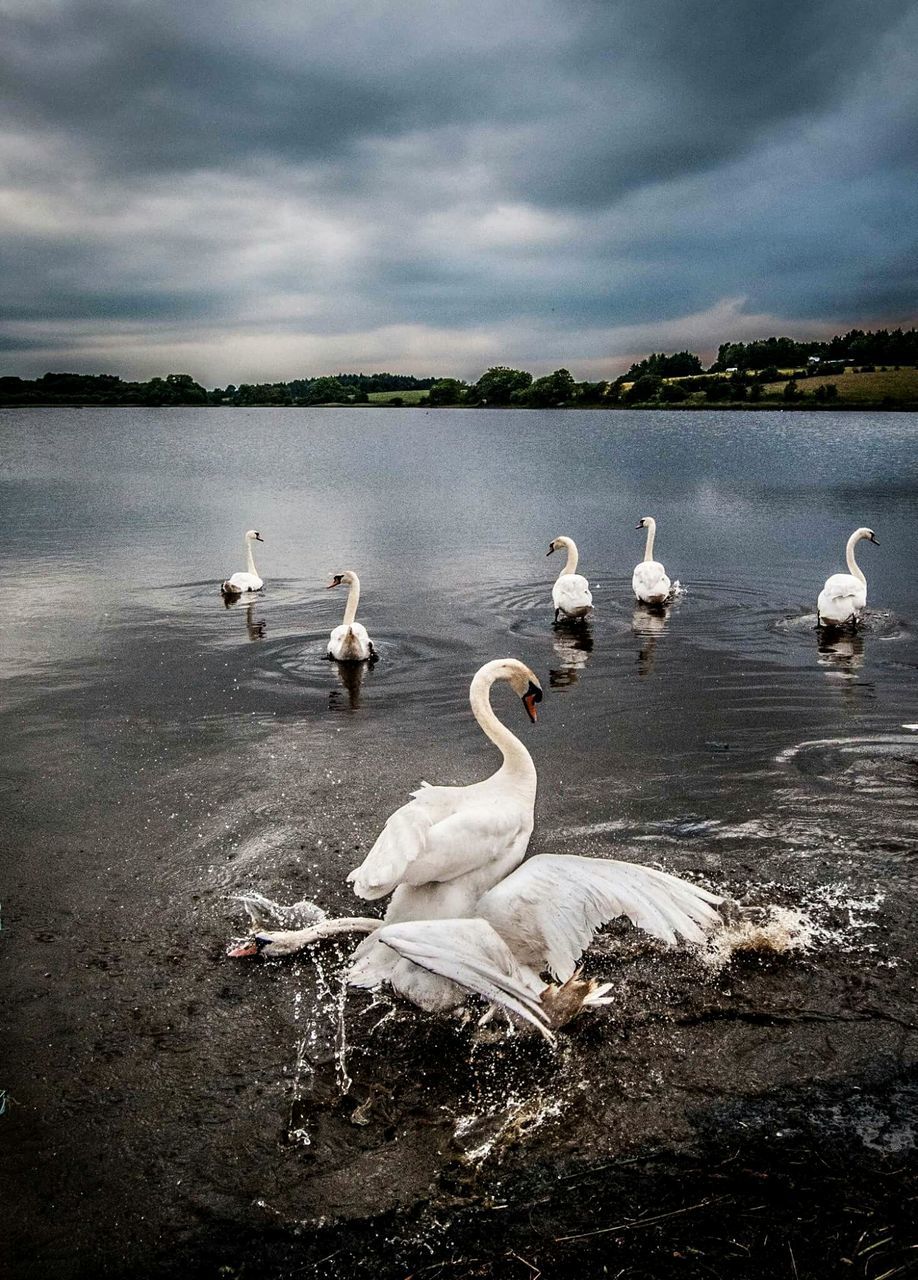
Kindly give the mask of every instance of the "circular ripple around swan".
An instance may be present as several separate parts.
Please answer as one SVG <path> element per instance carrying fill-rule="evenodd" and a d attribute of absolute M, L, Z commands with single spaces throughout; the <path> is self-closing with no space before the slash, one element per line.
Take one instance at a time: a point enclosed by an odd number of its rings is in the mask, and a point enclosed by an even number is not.
<path fill-rule="evenodd" d="M 311 631 L 277 640 L 266 639 L 258 647 L 255 668 L 255 680 L 323 695 L 340 690 L 353 698 L 364 694 L 375 702 L 421 698 L 436 705 L 467 704 L 467 684 L 462 669 L 472 667 L 467 644 L 453 640 L 447 642 L 422 635 L 373 630 L 373 641 L 380 658 L 374 663 L 339 663 L 327 658 L 328 632 Z"/>

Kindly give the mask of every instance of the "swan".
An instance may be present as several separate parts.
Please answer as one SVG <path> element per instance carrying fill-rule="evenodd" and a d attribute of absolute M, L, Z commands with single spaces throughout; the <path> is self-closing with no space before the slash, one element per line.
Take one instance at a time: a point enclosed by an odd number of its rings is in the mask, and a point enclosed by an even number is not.
<path fill-rule="evenodd" d="M 221 583 L 221 592 L 226 597 L 233 597 L 249 592 L 254 592 L 262 590 L 264 583 L 262 578 L 258 575 L 254 561 L 252 546 L 254 541 L 264 542 L 259 532 L 253 529 L 245 533 L 245 550 L 247 566 L 247 571 L 236 573 Z"/>
<path fill-rule="evenodd" d="M 609 1004 L 611 983 L 580 979 L 577 963 L 600 927 L 621 916 L 670 947 L 682 940 L 698 945 L 723 921 L 715 909 L 724 899 L 679 877 L 645 866 L 609 859 L 546 854 L 533 856 L 486 891 L 462 917 L 375 921 L 366 918 L 321 922 L 302 930 L 259 932 L 228 954 L 276 956 L 291 954 L 334 932 L 373 930 L 356 953 L 370 946 L 389 951 L 395 962 L 372 984 L 353 965 L 347 981 L 357 987 L 375 986 L 384 980 L 426 1012 L 443 1013 L 459 1007 L 471 992 L 482 996 L 492 1005 L 481 1022 L 485 1022 L 497 1006 L 533 1025 L 551 1043 L 554 1031 L 585 1009 Z M 554 981 L 545 982 L 540 975 L 547 972 Z"/>
<path fill-rule="evenodd" d="M 578 549 L 572 538 L 560 536 L 551 541 L 547 555 L 551 556 L 555 550 L 567 549 L 567 560 L 552 589 L 552 598 L 555 610 L 555 623 L 561 614 L 571 618 L 583 618 L 592 608 L 592 597 L 587 579 L 576 572 L 578 561 Z"/>
<path fill-rule="evenodd" d="M 393 894 L 384 919 L 356 918 L 364 923 L 337 929 L 335 921 L 320 922 L 313 929 L 276 936 L 257 934 L 230 955 L 285 954 L 327 935 L 352 929 L 372 934 L 354 952 L 348 980 L 353 986 L 374 987 L 386 980 L 423 1007 L 442 998 L 443 979 L 404 959 L 373 936 L 386 923 L 470 916 L 481 896 L 522 862 L 533 828 L 537 775 L 531 756 L 520 740 L 497 718 L 490 705 L 490 691 L 495 682 L 507 682 L 521 698 L 531 721 L 537 721 L 536 704 L 542 700 L 542 687 L 533 672 L 517 659 L 499 659 L 484 664 L 471 680 L 469 702 L 478 725 L 504 756 L 501 767 L 491 777 L 467 786 L 431 786 L 423 782 L 411 801 L 392 814 L 363 863 L 347 876 L 358 897 L 371 901 Z"/>
<path fill-rule="evenodd" d="M 846 547 L 846 560 L 849 573 L 834 574 L 827 579 L 817 601 L 818 626 L 832 626 L 857 625 L 860 611 L 866 607 L 866 577 L 855 560 L 854 549 L 861 539 L 880 545 L 872 529 L 861 527 L 854 531 L 849 538 Z"/>
<path fill-rule="evenodd" d="M 329 590 L 343 584 L 349 585 L 349 590 L 342 624 L 331 631 L 326 655 L 338 661 L 348 661 L 359 662 L 373 660 L 377 655 L 373 644 L 364 626 L 355 621 L 360 594 L 360 582 L 356 573 L 350 569 L 341 574 L 336 574 L 328 585 Z"/>
<path fill-rule="evenodd" d="M 643 517 L 637 524 L 636 529 L 647 528 L 647 536 L 643 561 L 635 567 L 632 578 L 633 591 L 638 601 L 645 604 L 658 605 L 666 603 L 673 593 L 673 588 L 662 564 L 653 559 L 653 547 L 656 529 L 656 520 L 651 517 Z"/>

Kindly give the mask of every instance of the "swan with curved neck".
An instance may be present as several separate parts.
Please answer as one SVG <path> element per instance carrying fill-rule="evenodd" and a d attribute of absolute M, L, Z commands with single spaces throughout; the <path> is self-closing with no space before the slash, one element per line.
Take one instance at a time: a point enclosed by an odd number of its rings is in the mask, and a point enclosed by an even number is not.
<path fill-rule="evenodd" d="M 224 596 L 229 598 L 236 597 L 248 592 L 260 591 L 265 584 L 257 572 L 253 554 L 253 545 L 254 541 L 264 542 L 258 530 L 251 529 L 245 533 L 244 546 L 247 566 L 246 571 L 236 573 L 221 583 L 221 591 Z"/>
<path fill-rule="evenodd" d="M 588 580 L 576 572 L 579 557 L 577 547 L 572 537 L 560 536 L 552 540 L 547 553 L 550 557 L 556 550 L 566 550 L 567 555 L 566 562 L 552 589 L 552 598 L 555 611 L 555 623 L 562 616 L 573 619 L 582 619 L 589 613 L 593 606 Z"/>
<path fill-rule="evenodd" d="M 354 571 L 348 570 L 343 573 L 334 575 L 327 589 L 332 589 L 341 585 L 347 585 L 349 589 L 342 623 L 330 633 L 327 651 L 327 656 L 338 661 L 369 661 L 377 657 L 375 649 L 364 626 L 355 620 L 360 596 L 360 580 Z"/>
<path fill-rule="evenodd" d="M 653 552 L 656 529 L 656 522 L 654 518 L 645 516 L 637 524 L 637 529 L 646 528 L 647 534 L 643 560 L 635 567 L 632 578 L 632 586 L 636 599 L 643 604 L 659 606 L 665 604 L 670 598 L 673 592 L 672 584 L 662 564 L 653 558 Z"/>
<path fill-rule="evenodd" d="M 849 572 L 831 575 L 826 581 L 817 601 L 818 626 L 834 626 L 857 625 L 860 613 L 866 606 L 866 578 L 855 558 L 855 547 L 859 541 L 866 540 L 880 545 L 872 529 L 860 527 L 851 534 L 846 544 L 846 561 Z"/>

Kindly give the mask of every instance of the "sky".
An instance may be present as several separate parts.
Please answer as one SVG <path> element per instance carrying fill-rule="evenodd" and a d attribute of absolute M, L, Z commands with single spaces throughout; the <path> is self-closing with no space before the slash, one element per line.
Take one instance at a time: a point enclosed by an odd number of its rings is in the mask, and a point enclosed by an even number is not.
<path fill-rule="evenodd" d="M 0 373 L 35 376 L 49 370 L 116 373 L 133 379 L 186 371 L 208 386 L 359 370 L 477 378 L 490 364 L 510 364 L 540 374 L 565 365 L 579 379 L 615 376 L 651 350 L 692 349 L 709 360 L 720 342 L 786 333 L 801 338 L 915 322 L 918 312 L 918 0 L 222 0 L 0 0 Z"/>

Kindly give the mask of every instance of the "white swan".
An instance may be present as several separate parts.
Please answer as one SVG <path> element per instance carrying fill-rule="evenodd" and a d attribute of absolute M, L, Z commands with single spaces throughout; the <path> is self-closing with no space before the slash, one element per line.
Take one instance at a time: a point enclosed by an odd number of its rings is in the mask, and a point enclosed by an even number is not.
<path fill-rule="evenodd" d="M 486 867 L 488 883 L 477 886 L 470 903 L 522 860 L 531 834 L 537 780 L 535 767 L 527 749 L 511 731 L 499 721 L 490 704 L 490 689 L 495 682 L 507 682 L 520 696 L 531 720 L 537 720 L 535 706 L 542 698 L 542 689 L 532 670 L 513 658 L 487 662 L 475 675 L 470 686 L 471 709 L 481 729 L 502 753 L 503 763 L 495 774 L 468 786 L 432 786 L 423 782 L 411 801 L 393 813 L 361 865 L 347 876 L 357 895 L 371 901 L 403 889 L 412 892 L 429 888 L 448 896 L 446 885 L 459 886 L 467 897 L 468 887 L 458 882 Z"/>
<path fill-rule="evenodd" d="M 364 626 L 355 621 L 360 594 L 360 582 L 356 573 L 350 569 L 341 574 L 334 575 L 332 582 L 328 586 L 328 590 L 343 584 L 349 585 L 349 590 L 342 624 L 331 631 L 326 655 L 336 660 L 359 662 L 371 660 L 377 656 L 374 646 Z"/>
<path fill-rule="evenodd" d="M 849 624 L 856 625 L 860 611 L 866 607 L 866 577 L 855 560 L 854 549 L 859 540 L 867 540 L 879 545 L 874 533 L 870 528 L 862 527 L 854 531 L 848 540 L 846 548 L 846 560 L 849 574 L 834 574 L 828 578 L 818 598 L 817 611 L 819 626 L 843 626 Z"/>
<path fill-rule="evenodd" d="M 656 523 L 653 517 L 643 517 L 637 524 L 637 529 L 646 528 L 647 532 L 644 558 L 634 569 L 632 580 L 633 591 L 638 601 L 645 604 L 658 605 L 665 604 L 672 594 L 673 588 L 662 564 L 653 559 L 653 547 L 656 529 Z"/>
<path fill-rule="evenodd" d="M 247 568 L 246 572 L 238 572 L 222 582 L 221 591 L 224 596 L 233 597 L 249 592 L 256 592 L 261 590 L 264 585 L 262 578 L 258 575 L 254 561 L 252 545 L 254 541 L 264 542 L 258 531 L 253 529 L 245 533 L 245 549 Z"/>
<path fill-rule="evenodd" d="M 587 579 L 576 572 L 578 561 L 578 549 L 572 538 L 560 536 L 551 541 L 547 555 L 552 555 L 555 550 L 567 549 L 567 560 L 552 589 L 552 598 L 555 610 L 555 622 L 562 613 L 569 618 L 583 618 L 592 608 L 592 597 Z"/>
<path fill-rule="evenodd" d="M 460 1006 L 471 991 L 534 1025 L 550 1041 L 553 1030 L 574 1018 L 582 1009 L 610 1003 L 608 983 L 580 980 L 576 965 L 600 927 L 621 915 L 670 947 L 681 939 L 698 944 L 722 921 L 715 908 L 722 898 L 677 877 L 642 865 L 570 855 L 536 855 L 501 880 L 460 917 L 387 921 L 359 946 L 358 955 L 369 947 L 389 952 L 396 961 L 372 983 L 354 965 L 347 979 L 352 986 L 374 986 L 384 979 L 426 1012 L 444 1012 Z M 374 923 L 366 919 L 322 922 L 312 928 L 283 932 L 259 932 L 245 944 L 230 951 L 233 955 L 285 955 L 297 951 L 334 931 L 367 931 Z M 547 971 L 557 982 L 547 984 L 540 975 Z"/>

